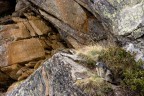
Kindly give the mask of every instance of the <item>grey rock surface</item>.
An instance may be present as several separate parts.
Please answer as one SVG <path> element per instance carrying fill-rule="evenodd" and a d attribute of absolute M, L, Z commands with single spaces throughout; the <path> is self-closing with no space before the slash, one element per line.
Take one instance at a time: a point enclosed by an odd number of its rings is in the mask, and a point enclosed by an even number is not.
<path fill-rule="evenodd" d="M 77 2 L 88 10 L 97 18 L 102 21 L 103 26 L 109 30 L 111 34 L 124 44 L 127 42 L 131 42 L 132 43 L 140 48 L 144 49 L 143 47 L 144 43 L 143 38 L 144 32 L 143 28 L 144 12 L 143 7 L 144 9 L 144 1 L 142 0 L 74 0 Z"/>
<path fill-rule="evenodd" d="M 84 93 L 75 86 L 74 85 L 74 79 L 76 79 L 77 78 L 73 75 L 77 72 L 82 72 L 87 71 L 87 69 L 80 65 L 79 65 L 70 58 L 72 57 L 69 57 L 69 54 L 63 53 L 57 53 L 50 59 L 46 61 L 45 62 L 38 70 L 33 73 L 35 74 L 33 74 L 19 86 L 10 92 L 7 93 L 7 96 L 86 96 L 86 94 Z"/>

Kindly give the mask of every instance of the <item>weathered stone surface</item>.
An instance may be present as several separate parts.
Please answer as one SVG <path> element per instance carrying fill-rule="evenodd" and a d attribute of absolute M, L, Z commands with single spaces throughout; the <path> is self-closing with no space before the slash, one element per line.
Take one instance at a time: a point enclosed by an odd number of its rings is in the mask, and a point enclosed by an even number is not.
<path fill-rule="evenodd" d="M 18 79 L 19 75 L 16 75 L 17 71 L 23 66 L 17 65 L 19 64 L 15 64 L 10 66 L 4 67 L 1 68 L 2 71 L 13 79 L 16 80 Z"/>
<path fill-rule="evenodd" d="M 3 26 L 2 24 L 1 28 L 2 26 L 0 34 L 0 66 L 2 67 L 3 66 L 7 66 L 8 65 L 7 62 L 7 54 L 6 56 L 7 49 L 7 45 L 13 41 L 14 40 L 11 35 L 10 32 L 10 30 L 7 30 L 15 27 L 15 25 Z"/>
<path fill-rule="evenodd" d="M 33 8 L 33 6 L 30 7 L 32 10 L 38 13 L 44 17 L 47 20 L 54 24 L 56 28 L 61 32 L 58 33 L 61 33 L 61 37 L 67 41 L 67 37 L 71 36 L 71 37 L 75 39 L 77 43 L 87 44 L 91 41 L 97 41 L 102 39 L 106 39 L 107 38 L 106 34 L 107 34 L 106 32 L 99 21 L 86 10 L 81 7 L 75 0 L 65 0 L 59 1 L 61 0 L 54 0 L 56 1 L 51 0 L 41 1 L 39 2 L 35 0 L 36 1 L 29 1 L 23 0 L 18 2 L 22 2 L 22 1 L 26 4 L 31 5 L 31 4 L 35 5 L 38 9 L 39 10 L 35 10 L 35 8 Z M 75 6 L 72 6 L 73 5 Z M 69 7 L 70 6 L 72 7 Z"/>
<path fill-rule="evenodd" d="M 46 19 L 51 21 L 51 24 L 52 22 L 55 26 L 56 27 L 59 29 L 60 28 L 60 30 L 59 30 L 62 38 L 67 41 L 67 39 L 70 35 L 71 36 L 78 41 L 82 43 L 82 44 L 87 43 L 87 41 L 89 40 L 85 39 L 89 37 L 85 34 L 75 30 L 76 29 L 71 28 L 70 26 L 65 23 L 64 23 L 59 20 L 55 18 L 50 15 L 49 15 L 42 11 L 40 11 L 43 16 L 47 18 Z"/>
<path fill-rule="evenodd" d="M 50 36 L 50 39 L 53 40 L 60 40 L 60 35 L 58 34 L 54 34 Z"/>
<path fill-rule="evenodd" d="M 75 73 L 79 73 L 87 71 L 87 69 L 80 65 L 79 65 L 70 58 L 73 58 L 73 55 L 65 53 L 60 53 L 62 52 L 55 54 L 52 58 L 45 62 L 42 67 L 41 67 L 36 71 L 26 80 L 16 88 L 7 94 L 7 96 L 13 96 L 18 95 L 23 96 L 27 95 L 28 96 L 48 96 L 46 95 L 53 96 L 88 96 L 80 90 L 75 86 L 73 84 L 76 79 Z"/>
<path fill-rule="evenodd" d="M 77 2 L 86 8 L 93 13 L 96 17 L 100 16 L 103 23 L 105 25 L 110 28 L 112 33 L 115 35 L 129 35 L 134 38 L 138 38 L 142 36 L 143 34 L 143 11 L 144 13 L 143 8 L 144 4 L 143 0 L 136 0 L 138 1 L 132 0 L 133 1 L 129 0 L 125 1 L 121 0 L 94 0 L 90 1 L 80 0 L 76 0 Z"/>
<path fill-rule="evenodd" d="M 30 39 L 22 40 L 11 43 L 8 47 L 8 64 L 22 63 L 30 61 L 36 59 L 40 58 L 44 58 L 45 54 L 44 48 L 42 47 L 38 39 L 35 39 L 34 38 Z"/>
<path fill-rule="evenodd" d="M 64 0 L 60 1 L 58 0 L 52 1 L 54 0 L 45 0 L 47 1 L 42 1 L 38 3 L 37 1 L 32 1 L 34 4 L 40 7 L 46 11 L 47 12 L 51 14 L 60 19 L 71 26 L 77 30 L 85 31 L 87 30 L 86 28 L 86 24 L 87 18 L 86 14 L 82 8 L 73 0 Z M 69 7 L 70 6 L 72 7 Z"/>
<path fill-rule="evenodd" d="M 7 92 L 11 92 L 14 88 L 18 87 L 18 85 L 19 85 L 24 81 L 17 81 L 19 82 L 14 82 L 7 90 Z M 0 94 L 0 96 L 1 96 L 1 95 Z"/>
<path fill-rule="evenodd" d="M 4 45 L 1 45 L 0 48 L 0 64 L 1 62 L 0 66 L 4 66 L 7 65 L 6 57 L 5 52 L 6 49 Z"/>
<path fill-rule="evenodd" d="M 68 36 L 67 41 L 69 45 L 67 46 L 77 49 L 82 48 L 83 45 L 78 43 L 74 38 L 70 37 L 69 38 Z M 70 42 L 72 43 L 69 43 Z"/>
<path fill-rule="evenodd" d="M 26 70 L 23 74 L 22 72 L 21 76 L 19 76 L 18 81 L 24 80 L 25 79 L 29 76 L 34 72 L 34 69 L 28 69 L 30 70 Z"/>
<path fill-rule="evenodd" d="M 18 23 L 22 22 L 26 22 L 28 20 L 23 18 L 17 17 L 13 17 L 11 18 L 14 22 Z"/>
<path fill-rule="evenodd" d="M 14 39 L 15 40 L 29 38 L 30 36 L 30 34 L 23 22 L 19 23 L 17 25 L 18 28 L 15 28 L 14 30 L 14 28 L 10 30 L 10 32 L 12 35 L 12 36 Z"/>
<path fill-rule="evenodd" d="M 51 56 L 51 50 L 55 50 L 55 48 L 59 48 L 62 47 L 64 48 L 63 42 L 61 39 L 58 33 L 55 29 L 53 31 L 50 26 L 45 24 L 42 20 L 42 19 L 32 16 L 26 16 L 26 18 L 14 17 L 12 19 L 14 22 L 14 24 L 5 25 L 1 25 L 0 28 L 0 70 L 4 71 L 2 72 L 4 73 L 0 75 L 5 79 L 3 76 L 6 75 L 8 75 L 10 79 L 9 79 L 4 82 L 1 82 L 3 80 L 0 80 L 0 92 L 4 89 L 6 92 L 6 90 L 9 86 L 11 84 L 15 81 L 19 81 L 23 80 L 27 78 L 37 69 L 43 64 L 45 57 L 50 58 Z M 11 86 L 10 89 L 12 92 L 12 89 L 17 86 L 17 83 L 16 86 L 15 85 L 15 84 Z M 39 33 L 34 31 L 36 30 L 41 31 L 41 34 L 37 34 Z M 13 81 L 11 82 L 9 84 L 9 81 Z M 32 23 L 29 22 L 32 21 Z M 1 85 L 3 83 L 2 87 Z M 35 21 L 36 19 L 36 23 Z M 49 50 L 49 54 L 48 52 Z"/>
<path fill-rule="evenodd" d="M 86 44 L 90 43 L 91 41 L 91 43 L 95 41 L 99 41 L 100 40 L 105 39 L 107 38 L 107 34 L 106 32 L 101 25 L 96 22 L 99 22 L 95 19 L 97 18 L 91 17 L 87 17 L 88 21 L 87 22 L 87 31 L 85 32 L 78 30 L 77 30 L 74 28 L 70 26 L 66 23 L 62 22 L 59 20 L 55 18 L 41 10 L 40 11 L 41 15 L 43 15 L 44 16 L 46 20 L 48 20 L 55 25 L 56 29 L 57 27 L 62 38 L 66 41 L 69 41 L 67 40 L 70 36 L 71 37 L 75 39 L 77 43 Z M 71 43 L 70 41 L 69 43 Z"/>
<path fill-rule="evenodd" d="M 38 69 L 44 62 L 45 61 L 41 60 L 39 61 L 35 64 L 34 69 Z"/>
<path fill-rule="evenodd" d="M 30 24 L 29 22 L 24 22 L 25 25 L 29 31 L 31 36 L 37 36 L 36 32 L 34 30 Z"/>
<path fill-rule="evenodd" d="M 51 44 L 51 43 L 48 44 L 46 43 L 50 41 L 45 39 L 41 39 L 39 40 L 42 46 L 46 49 L 52 49 Z"/>
<path fill-rule="evenodd" d="M 51 45 L 53 49 L 64 48 L 64 45 L 61 43 L 55 40 L 52 40 L 52 44 Z"/>
<path fill-rule="evenodd" d="M 23 74 L 21 73 L 23 73 L 30 69 L 31 68 L 29 68 L 25 66 L 21 68 L 17 71 L 16 75 L 20 75 L 19 76 Z"/>
<path fill-rule="evenodd" d="M 30 68 L 34 67 L 37 62 L 36 61 L 34 62 L 30 62 L 27 64 L 25 64 L 25 66 Z"/>
<path fill-rule="evenodd" d="M 47 34 L 50 30 L 51 32 L 51 28 L 44 23 L 45 22 L 39 19 L 40 20 L 35 19 L 37 20 L 30 20 L 29 22 L 34 30 L 38 35 L 42 35 Z"/>

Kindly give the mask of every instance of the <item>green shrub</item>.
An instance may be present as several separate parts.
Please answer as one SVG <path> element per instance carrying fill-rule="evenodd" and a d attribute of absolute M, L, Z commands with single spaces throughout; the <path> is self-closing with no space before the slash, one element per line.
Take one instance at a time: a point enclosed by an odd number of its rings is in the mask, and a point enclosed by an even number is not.
<path fill-rule="evenodd" d="M 115 78 L 118 76 L 122 75 L 122 72 L 127 69 L 131 69 L 135 64 L 136 63 L 134 59 L 134 56 L 133 56 L 129 53 L 124 50 L 124 49 L 117 47 L 113 47 L 109 48 L 100 54 L 99 59 L 99 61 L 101 61 L 105 63 L 105 65 L 106 63 L 108 67 L 111 68 L 111 69 L 116 77 Z"/>
<path fill-rule="evenodd" d="M 117 79 L 121 79 L 121 83 L 120 83 L 124 88 L 128 88 L 133 91 L 139 92 L 139 94 L 144 94 L 144 70 L 143 70 L 139 67 L 143 64 L 144 64 L 142 61 L 137 62 L 134 60 L 134 56 L 130 54 L 131 53 L 125 51 L 124 49 L 116 47 L 110 47 L 112 48 L 108 48 L 108 50 L 104 51 L 99 57 L 99 61 L 106 62 L 104 63 L 108 65 L 107 66 L 111 69 L 114 74 L 114 78 Z"/>
<path fill-rule="evenodd" d="M 127 90 L 127 89 L 133 91 L 134 91 L 140 94 L 144 94 L 144 69 L 143 71 L 140 67 L 144 62 L 140 61 L 136 62 L 134 59 L 134 55 L 132 55 L 128 52 L 127 52 L 123 49 L 119 47 L 113 47 L 115 46 L 108 48 L 104 48 L 100 46 L 90 46 L 88 47 L 87 47 L 83 50 L 79 50 L 78 52 L 80 57 L 81 56 L 85 61 L 80 63 L 84 64 L 87 67 L 91 69 L 94 69 L 95 67 L 96 61 L 100 61 L 105 63 L 112 71 L 114 75 L 115 81 L 115 82 L 119 82 L 120 85 Z"/>
<path fill-rule="evenodd" d="M 140 61 L 136 63 L 136 66 L 133 66 L 135 67 L 130 70 L 125 70 L 123 74 L 125 77 L 123 80 L 122 85 L 127 88 L 131 89 L 132 91 L 136 91 L 140 93 L 140 94 L 144 94 L 144 70 L 139 67 L 144 63 L 141 61 Z"/>

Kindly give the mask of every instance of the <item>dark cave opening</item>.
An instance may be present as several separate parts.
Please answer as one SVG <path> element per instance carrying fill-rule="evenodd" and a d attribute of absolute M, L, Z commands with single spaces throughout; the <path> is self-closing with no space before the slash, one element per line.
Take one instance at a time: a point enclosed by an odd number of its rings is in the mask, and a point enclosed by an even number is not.
<path fill-rule="evenodd" d="M 15 11 L 16 1 L 17 0 L 0 0 L 0 9 L 1 7 L 0 13 L 0 17 L 4 17 L 5 16 L 10 15 Z"/>

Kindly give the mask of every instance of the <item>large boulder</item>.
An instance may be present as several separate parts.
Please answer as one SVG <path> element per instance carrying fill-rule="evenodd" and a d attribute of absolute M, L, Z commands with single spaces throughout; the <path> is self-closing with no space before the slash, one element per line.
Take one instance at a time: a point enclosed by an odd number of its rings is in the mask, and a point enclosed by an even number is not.
<path fill-rule="evenodd" d="M 23 96 L 49 96 L 73 96 L 71 95 L 80 96 L 86 96 L 85 93 L 84 93 L 77 88 L 77 87 L 72 84 L 74 84 L 74 80 L 78 80 L 76 79 L 80 77 L 78 77 L 74 74 L 78 73 L 87 72 L 87 69 L 84 67 L 80 65 L 79 65 L 72 59 L 74 55 L 67 53 L 62 53 L 62 52 L 55 54 L 53 57 L 45 62 L 44 63 L 42 67 L 41 67 L 36 71 L 26 80 L 16 88 L 15 89 L 8 92 L 7 95 L 8 96 L 14 96 L 18 95 Z"/>
<path fill-rule="evenodd" d="M 114 37 L 116 37 L 116 40 L 121 42 L 121 44 L 125 44 L 128 42 L 134 43 L 134 45 L 140 48 L 142 48 L 142 51 L 144 51 L 144 46 L 143 48 L 144 42 L 143 38 L 144 32 L 143 32 L 144 30 L 143 25 L 144 17 L 143 13 L 144 1 L 142 0 L 74 0 L 76 1 L 82 6 L 86 8 L 88 10 L 96 17 L 101 21 L 102 21 L 102 25 L 109 30 Z"/>
<path fill-rule="evenodd" d="M 112 33 L 116 35 L 130 35 L 136 38 L 138 38 L 142 36 L 143 34 L 143 26 L 142 28 L 143 22 L 143 8 L 144 4 L 143 0 L 135 0 L 137 1 L 131 0 L 133 1 L 129 0 L 125 1 L 121 0 L 91 0 L 86 2 L 85 0 L 75 0 L 78 2 L 83 6 L 89 10 L 97 17 L 97 13 L 101 18 L 102 22 L 110 27 Z"/>

